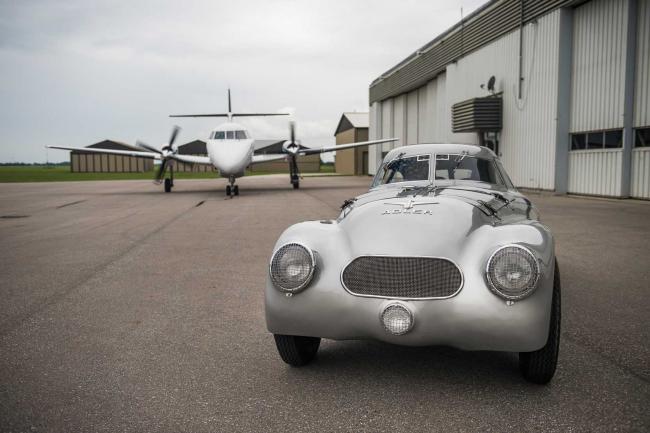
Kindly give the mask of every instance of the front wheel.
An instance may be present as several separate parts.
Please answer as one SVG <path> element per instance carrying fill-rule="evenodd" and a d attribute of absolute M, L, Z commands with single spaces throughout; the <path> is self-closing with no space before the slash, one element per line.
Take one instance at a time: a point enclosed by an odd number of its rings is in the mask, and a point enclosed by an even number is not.
<path fill-rule="evenodd" d="M 277 349 L 283 361 L 288 364 L 296 367 L 305 365 L 311 362 L 315 357 L 319 347 L 321 338 L 315 337 L 309 337 L 274 334 Z"/>
<path fill-rule="evenodd" d="M 167 193 L 171 192 L 173 184 L 171 179 L 170 178 L 166 178 L 164 181 L 164 189 L 166 193 Z"/>
<path fill-rule="evenodd" d="M 559 267 L 556 259 L 554 274 L 553 292 L 548 340 L 545 346 L 538 350 L 533 352 L 520 352 L 519 357 L 519 363 L 520 369 L 525 379 L 531 382 L 539 384 L 547 384 L 553 377 L 556 369 L 559 350 L 560 334 L 561 312 L 561 288 Z"/>

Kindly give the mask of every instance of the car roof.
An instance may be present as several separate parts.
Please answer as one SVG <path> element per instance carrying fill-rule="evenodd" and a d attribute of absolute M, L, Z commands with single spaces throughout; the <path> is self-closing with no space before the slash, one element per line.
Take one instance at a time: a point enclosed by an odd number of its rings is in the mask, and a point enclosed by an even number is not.
<path fill-rule="evenodd" d="M 393 149 L 387 154 L 387 158 L 393 158 L 402 153 L 404 157 L 422 154 L 458 154 L 466 152 L 468 155 L 490 159 L 497 157 L 489 148 L 470 144 L 446 143 L 430 143 L 428 144 L 417 144 L 404 146 Z"/>

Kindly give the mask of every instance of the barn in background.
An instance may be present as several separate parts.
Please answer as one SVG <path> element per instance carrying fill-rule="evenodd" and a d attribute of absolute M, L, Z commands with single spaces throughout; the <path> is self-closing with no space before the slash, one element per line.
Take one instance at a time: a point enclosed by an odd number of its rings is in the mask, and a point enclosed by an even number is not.
<path fill-rule="evenodd" d="M 367 141 L 368 139 L 369 115 L 367 112 L 347 112 L 342 115 L 337 126 L 335 133 L 336 145 Z M 335 171 L 340 174 L 353 175 L 368 175 L 368 145 L 356 148 L 336 151 L 335 162 Z"/>
<path fill-rule="evenodd" d="M 71 172 L 144 172 L 153 170 L 153 158 L 148 158 L 122 155 L 102 154 L 75 150 L 70 152 L 70 164 Z M 128 144 L 112 140 L 106 140 L 87 146 L 89 148 L 98 148 L 115 150 L 134 151 L 142 151 L 142 149 Z"/>

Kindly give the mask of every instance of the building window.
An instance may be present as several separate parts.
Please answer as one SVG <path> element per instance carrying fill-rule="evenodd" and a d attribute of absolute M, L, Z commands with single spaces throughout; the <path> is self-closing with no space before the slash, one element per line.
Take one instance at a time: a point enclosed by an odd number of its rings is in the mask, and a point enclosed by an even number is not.
<path fill-rule="evenodd" d="M 586 148 L 586 134 L 582 133 L 578 133 L 580 134 L 572 134 L 571 137 L 571 150 L 582 150 Z"/>
<path fill-rule="evenodd" d="M 621 128 L 616 130 L 580 132 L 571 134 L 571 146 L 570 150 L 588 150 L 607 149 L 622 148 L 622 138 L 623 136 Z"/>
<path fill-rule="evenodd" d="M 643 128 L 639 128 L 635 129 L 635 147 L 650 147 L 650 127 Z"/>

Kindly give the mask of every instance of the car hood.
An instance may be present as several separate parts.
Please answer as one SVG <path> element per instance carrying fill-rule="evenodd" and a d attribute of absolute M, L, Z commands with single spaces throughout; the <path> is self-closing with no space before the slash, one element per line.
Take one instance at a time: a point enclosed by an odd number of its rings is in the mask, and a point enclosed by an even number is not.
<path fill-rule="evenodd" d="M 486 188 L 463 187 L 454 190 L 451 186 L 443 189 L 419 188 L 380 188 L 358 197 L 342 210 L 338 225 L 344 232 L 350 248 L 355 255 L 372 254 L 384 254 L 389 251 L 396 255 L 411 255 L 415 254 L 447 256 L 453 256 L 468 245 L 474 232 L 494 230 L 505 225 L 530 222 L 532 205 L 519 194 L 506 191 L 496 191 Z"/>

